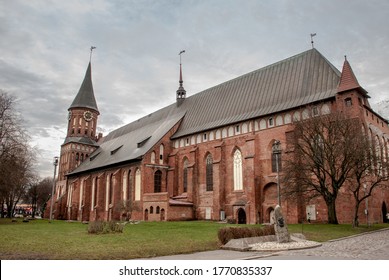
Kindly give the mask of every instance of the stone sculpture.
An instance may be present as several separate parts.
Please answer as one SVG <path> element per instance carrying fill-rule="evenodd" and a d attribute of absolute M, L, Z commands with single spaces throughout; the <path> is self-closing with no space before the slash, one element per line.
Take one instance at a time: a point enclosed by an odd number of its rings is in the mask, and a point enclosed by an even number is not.
<path fill-rule="evenodd" d="M 275 233 L 277 238 L 277 242 L 279 243 L 283 243 L 290 242 L 290 235 L 288 231 L 287 225 L 283 216 L 281 208 L 278 204 L 275 208 L 274 212 L 275 224 L 274 223 Z"/>

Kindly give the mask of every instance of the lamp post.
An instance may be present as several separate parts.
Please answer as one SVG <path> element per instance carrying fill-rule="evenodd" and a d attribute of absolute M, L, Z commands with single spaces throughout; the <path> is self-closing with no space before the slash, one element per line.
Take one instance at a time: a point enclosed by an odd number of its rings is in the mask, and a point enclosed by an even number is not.
<path fill-rule="evenodd" d="M 282 206 L 281 205 L 281 202 L 280 187 L 279 171 L 280 171 L 279 165 L 280 155 L 282 150 L 281 149 L 281 143 L 279 140 L 275 140 L 272 146 L 272 152 L 275 157 L 276 161 L 277 182 L 277 193 L 278 205 Z"/>
<path fill-rule="evenodd" d="M 54 199 L 54 191 L 56 183 L 56 171 L 58 163 L 58 157 L 56 156 L 53 161 L 54 169 L 53 183 L 51 197 L 50 211 L 49 222 L 51 222 L 52 218 L 53 207 Z"/>

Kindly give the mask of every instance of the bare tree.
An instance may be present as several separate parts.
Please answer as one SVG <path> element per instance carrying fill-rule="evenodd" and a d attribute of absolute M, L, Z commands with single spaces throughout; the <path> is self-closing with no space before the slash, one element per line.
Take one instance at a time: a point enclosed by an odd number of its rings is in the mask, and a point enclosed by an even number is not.
<path fill-rule="evenodd" d="M 14 107 L 15 102 L 14 98 L 10 96 L 6 93 L 0 90 L 0 201 L 2 204 L 2 214 L 4 209 L 4 203 L 7 207 L 7 216 L 12 217 L 15 206 L 18 203 L 25 193 L 26 187 L 31 179 L 33 178 L 32 171 L 32 167 L 35 157 L 34 153 L 28 143 L 28 139 L 27 134 L 21 124 L 22 123 Z"/>
<path fill-rule="evenodd" d="M 283 195 L 291 197 L 303 196 L 308 199 L 318 196 L 322 197 L 327 206 L 328 222 L 332 224 L 338 224 L 336 212 L 336 201 L 340 189 L 344 186 L 346 181 L 351 177 L 355 165 L 357 152 L 362 146 L 361 142 L 356 140 L 361 134 L 361 122 L 357 119 L 348 118 L 340 113 L 334 113 L 322 116 L 308 118 L 301 121 L 295 122 L 293 137 L 290 137 L 291 144 L 290 151 L 287 155 L 283 163 L 284 183 Z"/>
<path fill-rule="evenodd" d="M 359 227 L 359 216 L 358 216 L 360 205 L 368 198 L 372 196 L 373 191 L 380 187 L 388 187 L 383 183 L 389 181 L 389 163 L 384 154 L 384 150 L 379 143 L 374 143 L 365 133 L 361 133 L 359 137 L 357 135 L 356 141 L 360 141 L 361 145 L 361 150 L 359 150 L 354 159 L 355 159 L 354 167 L 352 172 L 352 176 L 349 181 L 348 188 L 352 192 L 355 202 L 353 221 L 353 227 Z"/>
<path fill-rule="evenodd" d="M 132 212 L 135 211 L 139 211 L 139 207 L 131 200 L 120 200 L 115 206 L 115 210 L 120 212 L 120 219 L 121 221 L 124 217 L 125 222 L 131 220 Z"/>
<path fill-rule="evenodd" d="M 28 187 L 25 200 L 29 203 L 31 204 L 32 212 L 32 217 L 34 218 L 37 213 L 44 213 L 44 211 L 51 194 L 51 190 L 53 183 L 53 179 L 49 177 L 46 178 L 40 181 L 34 180 Z"/>

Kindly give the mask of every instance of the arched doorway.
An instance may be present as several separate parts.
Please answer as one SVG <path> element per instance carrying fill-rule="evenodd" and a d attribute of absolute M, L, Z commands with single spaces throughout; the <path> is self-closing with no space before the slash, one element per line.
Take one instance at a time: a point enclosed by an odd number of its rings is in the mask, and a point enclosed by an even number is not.
<path fill-rule="evenodd" d="M 274 224 L 275 222 L 274 213 L 274 209 L 273 207 L 269 207 L 266 211 L 266 215 L 265 220 L 267 223 Z"/>
<path fill-rule="evenodd" d="M 237 213 L 238 217 L 238 224 L 246 224 L 246 214 L 244 210 L 245 209 L 239 208 Z"/>
<path fill-rule="evenodd" d="M 382 211 L 383 223 L 387 223 L 388 221 L 387 213 L 388 215 L 386 204 L 384 201 L 382 204 Z"/>
<path fill-rule="evenodd" d="M 147 221 L 148 221 L 148 214 L 149 212 L 147 208 L 144 213 L 144 220 Z"/>

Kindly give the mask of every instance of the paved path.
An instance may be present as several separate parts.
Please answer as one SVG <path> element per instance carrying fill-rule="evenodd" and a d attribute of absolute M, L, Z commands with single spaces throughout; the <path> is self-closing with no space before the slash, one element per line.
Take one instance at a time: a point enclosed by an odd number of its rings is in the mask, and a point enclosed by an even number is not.
<path fill-rule="evenodd" d="M 254 259 L 287 259 L 304 260 L 308 259 L 319 260 L 331 260 L 336 259 L 349 260 L 353 259 L 364 260 L 389 260 L 389 229 L 382 230 L 341 239 L 326 242 L 320 247 L 309 249 L 274 252 L 241 252 L 225 250 L 219 250 L 182 255 L 167 256 L 155 258 L 153 259 L 187 260 L 219 260 Z"/>
<path fill-rule="evenodd" d="M 356 236 L 350 237 L 323 243 L 321 247 L 310 249 L 287 251 L 280 252 L 266 258 L 267 259 L 327 259 L 329 260 L 334 259 L 351 260 L 355 259 L 362 260 L 389 260 L 389 229 L 363 234 Z"/>

